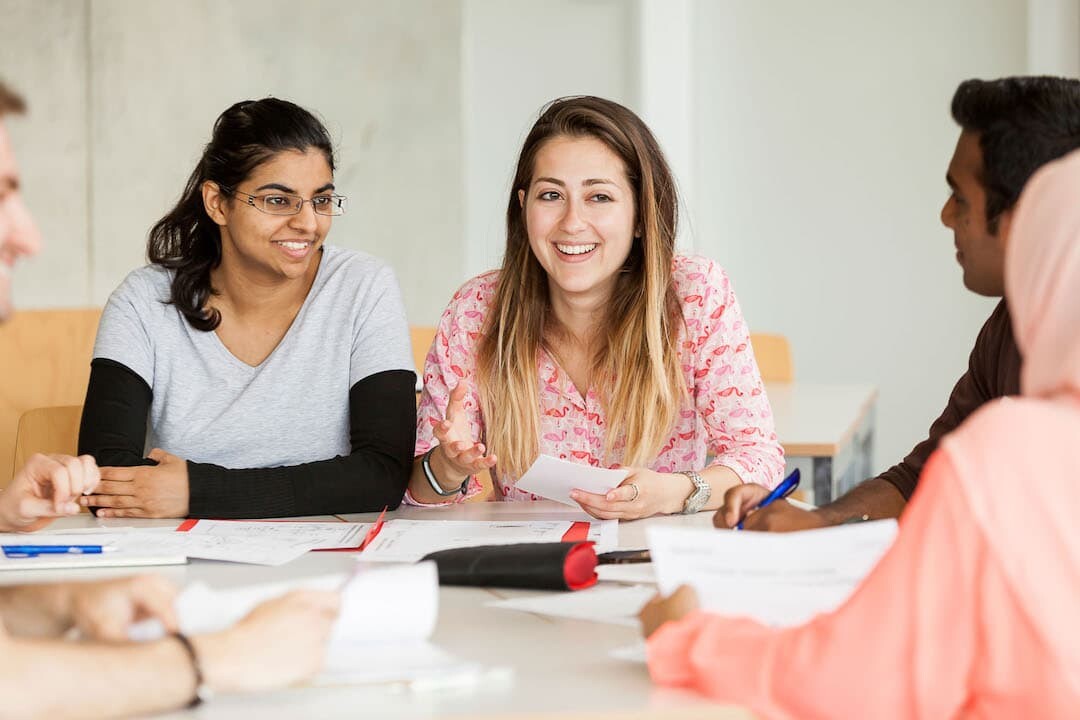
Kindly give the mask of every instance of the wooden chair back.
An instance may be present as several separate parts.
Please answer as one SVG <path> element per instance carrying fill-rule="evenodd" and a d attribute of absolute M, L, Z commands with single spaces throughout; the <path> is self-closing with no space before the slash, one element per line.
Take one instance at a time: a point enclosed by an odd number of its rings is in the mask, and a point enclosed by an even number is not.
<path fill-rule="evenodd" d="M 781 335 L 760 333 L 752 333 L 751 338 L 751 343 L 762 378 L 766 382 L 792 382 L 794 378 L 793 360 L 790 345 L 786 337 Z"/>
<path fill-rule="evenodd" d="M 73 405 L 30 409 L 24 413 L 19 420 L 14 453 L 13 473 L 25 465 L 31 456 L 36 453 L 73 455 L 77 453 L 78 437 L 83 405 Z"/>
<path fill-rule="evenodd" d="M 427 354 L 434 340 L 437 330 L 435 327 L 423 326 L 410 326 L 410 334 L 414 363 L 418 378 L 422 379 Z"/>
<path fill-rule="evenodd" d="M 17 429 L 22 414 L 34 408 L 81 405 L 85 399 L 93 347 L 101 312 L 99 308 L 17 311 L 10 320 L 0 325 L 0 489 L 10 482 L 14 465 Z"/>

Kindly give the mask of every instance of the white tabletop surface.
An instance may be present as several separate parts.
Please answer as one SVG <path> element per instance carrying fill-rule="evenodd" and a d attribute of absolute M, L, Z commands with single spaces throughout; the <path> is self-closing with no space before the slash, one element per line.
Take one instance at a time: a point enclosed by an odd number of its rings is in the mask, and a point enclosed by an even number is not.
<path fill-rule="evenodd" d="M 484 606 L 499 597 L 534 595 L 540 592 L 456 587 L 440 589 L 439 618 L 432 642 L 454 654 L 492 669 L 477 685 L 418 690 L 406 685 L 378 685 L 332 688 L 299 688 L 258 695 L 220 697 L 194 711 L 177 712 L 168 717 L 230 718 L 267 720 L 275 718 L 406 718 L 451 717 L 669 718 L 687 720 L 702 718 L 750 718 L 745 711 L 713 705 L 695 693 L 654 687 L 644 665 L 609 657 L 608 652 L 640 642 L 639 630 L 626 626 L 558 618 Z M 181 585 L 196 580 L 223 587 L 346 571 L 357 561 L 353 553 L 310 553 L 279 568 L 197 560 L 186 565 L 143 569 L 165 575 Z M 578 511 L 549 501 L 530 503 L 467 503 L 442 509 L 404 508 L 386 516 L 428 520 L 587 519 Z M 712 512 L 690 517 L 676 516 L 621 523 L 618 542 L 622 548 L 644 548 L 644 527 L 653 523 L 710 526 Z M 132 567 L 107 570 L 3 572 L 0 583 L 90 578 L 133 573 Z M 58 521 L 56 528 L 90 527 L 100 522 L 86 516 Z M 113 520 L 100 523 L 117 526 L 177 524 L 173 521 Z M 349 521 L 372 521 L 375 514 L 340 516 Z"/>
<path fill-rule="evenodd" d="M 770 382 L 766 384 L 766 390 L 774 417 L 777 435 L 788 456 L 807 456 L 836 455 L 841 447 L 852 438 L 860 423 L 876 402 L 877 388 L 868 384 L 837 384 L 799 382 L 787 383 Z"/>

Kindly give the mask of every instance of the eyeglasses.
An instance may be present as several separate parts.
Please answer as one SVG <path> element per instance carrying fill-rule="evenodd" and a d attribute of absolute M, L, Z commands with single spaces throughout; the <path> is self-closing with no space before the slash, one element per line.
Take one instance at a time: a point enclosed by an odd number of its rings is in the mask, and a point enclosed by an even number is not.
<path fill-rule="evenodd" d="M 237 195 L 246 196 L 247 204 L 265 213 L 273 215 L 298 215 L 302 210 L 304 203 L 311 203 L 313 211 L 317 214 L 331 216 L 339 216 L 344 214 L 347 206 L 347 197 L 339 194 L 319 195 L 307 200 L 297 194 L 278 192 L 259 195 L 254 195 L 233 189 L 230 191 Z M 230 188 L 222 187 L 224 191 L 229 192 Z"/>

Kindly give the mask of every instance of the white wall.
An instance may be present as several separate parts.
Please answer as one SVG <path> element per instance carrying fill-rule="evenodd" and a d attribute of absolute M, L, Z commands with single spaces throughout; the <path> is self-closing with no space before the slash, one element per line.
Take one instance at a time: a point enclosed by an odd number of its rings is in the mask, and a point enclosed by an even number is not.
<path fill-rule="evenodd" d="M 548 0 L 542 3 L 498 0 L 463 0 L 463 83 L 465 190 L 464 231 L 467 245 L 461 280 L 500 265 L 505 242 L 505 215 L 514 168 L 523 141 L 544 103 L 565 95 L 590 94 L 603 96 L 634 107 L 636 83 L 635 41 L 635 3 L 618 0 Z M 416 323 L 437 322 L 437 317 L 415 319 Z"/>
<path fill-rule="evenodd" d="M 0 44 L 0 77 L 27 98 L 31 108 L 28 117 L 5 117 L 21 170 L 24 195 L 39 224 L 45 243 L 45 251 L 34 259 L 21 261 L 13 277 L 16 307 L 84 306 L 90 302 L 89 181 L 89 119 L 87 77 L 87 36 L 88 6 L 87 2 L 0 0 L 0 16 L 3 26 Z"/>
<path fill-rule="evenodd" d="M 1080 76 L 1080 0 L 1028 0 L 1028 71 L 1034 74 L 1063 75 L 1073 77 Z"/>
<path fill-rule="evenodd" d="M 868 381 L 880 387 L 876 465 L 881 469 L 900 459 L 924 433 L 944 405 L 953 382 L 963 371 L 975 334 L 995 303 L 964 290 L 951 236 L 937 220 L 946 192 L 944 174 L 958 132 L 949 115 L 950 96 L 961 79 L 1024 73 L 1026 60 L 1026 4 L 1020 0 L 909 0 L 837 0 L 809 3 L 796 0 L 697 2 L 695 57 L 698 67 L 697 249 L 721 262 L 730 272 L 751 328 L 786 334 L 792 341 L 798 378 L 828 382 Z"/>

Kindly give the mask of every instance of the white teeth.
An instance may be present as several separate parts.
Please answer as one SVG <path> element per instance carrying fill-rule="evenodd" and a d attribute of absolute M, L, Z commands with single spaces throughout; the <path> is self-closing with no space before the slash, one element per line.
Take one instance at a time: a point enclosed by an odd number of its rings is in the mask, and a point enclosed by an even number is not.
<path fill-rule="evenodd" d="M 565 245 L 557 244 L 556 247 L 561 253 L 569 255 L 581 255 L 590 252 L 597 247 L 597 244 L 581 245 Z"/>
<path fill-rule="evenodd" d="M 308 247 L 308 243 L 304 242 L 286 242 L 282 241 L 277 243 L 287 249 L 297 251 L 306 249 Z"/>

